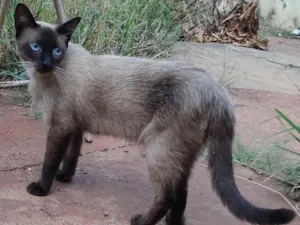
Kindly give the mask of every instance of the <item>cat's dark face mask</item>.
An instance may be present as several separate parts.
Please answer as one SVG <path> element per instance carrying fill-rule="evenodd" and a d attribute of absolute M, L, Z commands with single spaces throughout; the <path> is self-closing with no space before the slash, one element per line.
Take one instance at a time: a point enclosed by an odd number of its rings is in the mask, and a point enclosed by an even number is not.
<path fill-rule="evenodd" d="M 63 60 L 70 40 L 73 33 L 77 26 L 80 21 L 80 17 L 77 17 L 57 26 L 46 24 L 36 22 L 33 16 L 29 10 L 26 5 L 20 3 L 17 5 L 15 13 L 15 23 L 17 46 L 18 55 L 28 67 L 32 68 L 40 73 L 46 73 L 51 72 L 57 67 L 59 67 L 59 63 Z"/>

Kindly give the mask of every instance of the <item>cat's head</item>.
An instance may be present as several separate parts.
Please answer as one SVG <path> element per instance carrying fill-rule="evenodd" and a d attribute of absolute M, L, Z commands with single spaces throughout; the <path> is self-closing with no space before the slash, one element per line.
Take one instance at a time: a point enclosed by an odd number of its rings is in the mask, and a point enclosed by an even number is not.
<path fill-rule="evenodd" d="M 46 23 L 36 21 L 27 6 L 21 3 L 17 5 L 15 12 L 15 26 L 16 34 L 17 54 L 24 62 L 39 73 L 47 73 L 53 71 L 60 63 L 63 60 L 68 47 L 68 44 L 75 29 L 80 21 L 80 17 L 74 18 L 60 25 L 53 25 Z"/>

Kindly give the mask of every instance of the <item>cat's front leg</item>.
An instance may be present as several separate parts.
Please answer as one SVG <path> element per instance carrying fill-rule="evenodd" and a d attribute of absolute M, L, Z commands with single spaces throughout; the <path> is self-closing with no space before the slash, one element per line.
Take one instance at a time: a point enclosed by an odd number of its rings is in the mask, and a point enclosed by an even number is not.
<path fill-rule="evenodd" d="M 73 131 L 71 138 L 68 150 L 65 154 L 63 161 L 63 165 L 61 170 L 59 170 L 56 176 L 56 180 L 62 182 L 70 182 L 75 173 L 78 160 L 80 153 L 81 148 L 83 139 L 83 131 L 79 129 L 77 129 L 74 133 Z"/>
<path fill-rule="evenodd" d="M 55 176 L 66 151 L 71 137 L 71 132 L 63 130 L 62 127 L 52 126 L 48 132 L 47 138 L 46 151 L 40 179 L 38 182 L 33 182 L 27 186 L 27 191 L 31 194 L 37 196 L 44 196 L 48 194 L 50 190 Z"/>

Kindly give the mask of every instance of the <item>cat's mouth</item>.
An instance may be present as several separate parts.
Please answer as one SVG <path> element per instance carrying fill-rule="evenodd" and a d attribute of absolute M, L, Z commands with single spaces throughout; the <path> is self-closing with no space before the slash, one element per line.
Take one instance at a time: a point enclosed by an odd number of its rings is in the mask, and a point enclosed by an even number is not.
<path fill-rule="evenodd" d="M 39 73 L 43 74 L 45 73 L 49 73 L 54 71 L 55 67 L 51 65 L 52 66 L 48 65 L 46 66 L 44 65 L 42 66 L 38 66 L 34 69 Z"/>

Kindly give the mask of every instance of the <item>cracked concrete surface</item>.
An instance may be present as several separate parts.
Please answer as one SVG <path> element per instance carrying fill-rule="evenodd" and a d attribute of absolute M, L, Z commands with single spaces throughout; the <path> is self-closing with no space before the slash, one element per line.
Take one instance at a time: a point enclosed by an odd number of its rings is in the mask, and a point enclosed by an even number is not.
<path fill-rule="evenodd" d="M 36 197 L 29 195 L 26 191 L 26 187 L 30 182 L 38 179 L 44 154 L 46 129 L 40 120 L 36 120 L 22 115 L 28 109 L 12 105 L 0 96 L 0 225 L 35 225 L 39 224 L 48 225 L 108 225 L 129 224 L 130 217 L 135 213 L 140 213 L 146 211 L 151 203 L 153 195 L 146 168 L 145 158 L 141 157 L 141 153 L 137 146 L 127 146 L 126 142 L 114 138 L 102 137 L 94 137 L 93 144 L 84 143 L 76 174 L 72 183 L 68 184 L 54 182 L 51 193 L 45 197 Z M 273 115 L 273 109 L 278 106 L 294 115 L 299 115 L 300 98 L 294 93 L 287 93 L 283 84 L 281 93 L 257 90 L 237 90 L 233 98 L 234 103 L 241 107 L 236 108 L 238 122 L 237 127 L 239 133 L 244 134 L 246 142 L 251 135 L 270 135 L 270 131 L 277 130 L 276 125 L 268 125 L 267 127 L 251 129 L 252 126 Z M 237 225 L 246 224 L 234 218 L 222 204 L 211 189 L 208 171 L 203 166 L 196 164 L 190 182 L 187 208 L 186 212 L 187 224 L 216 225 Z M 289 206 L 279 195 L 245 181 L 237 179 L 238 186 L 242 193 L 252 202 L 260 206 L 275 208 Z M 241 167 L 236 167 L 236 173 L 242 176 L 249 177 L 256 181 L 260 181 L 260 177 Z M 291 225 L 298 225 L 300 221 L 298 217 Z M 281 83 L 274 85 L 281 87 Z M 245 131 L 245 127 L 250 129 Z M 197 59 L 192 62 L 196 63 Z"/>

